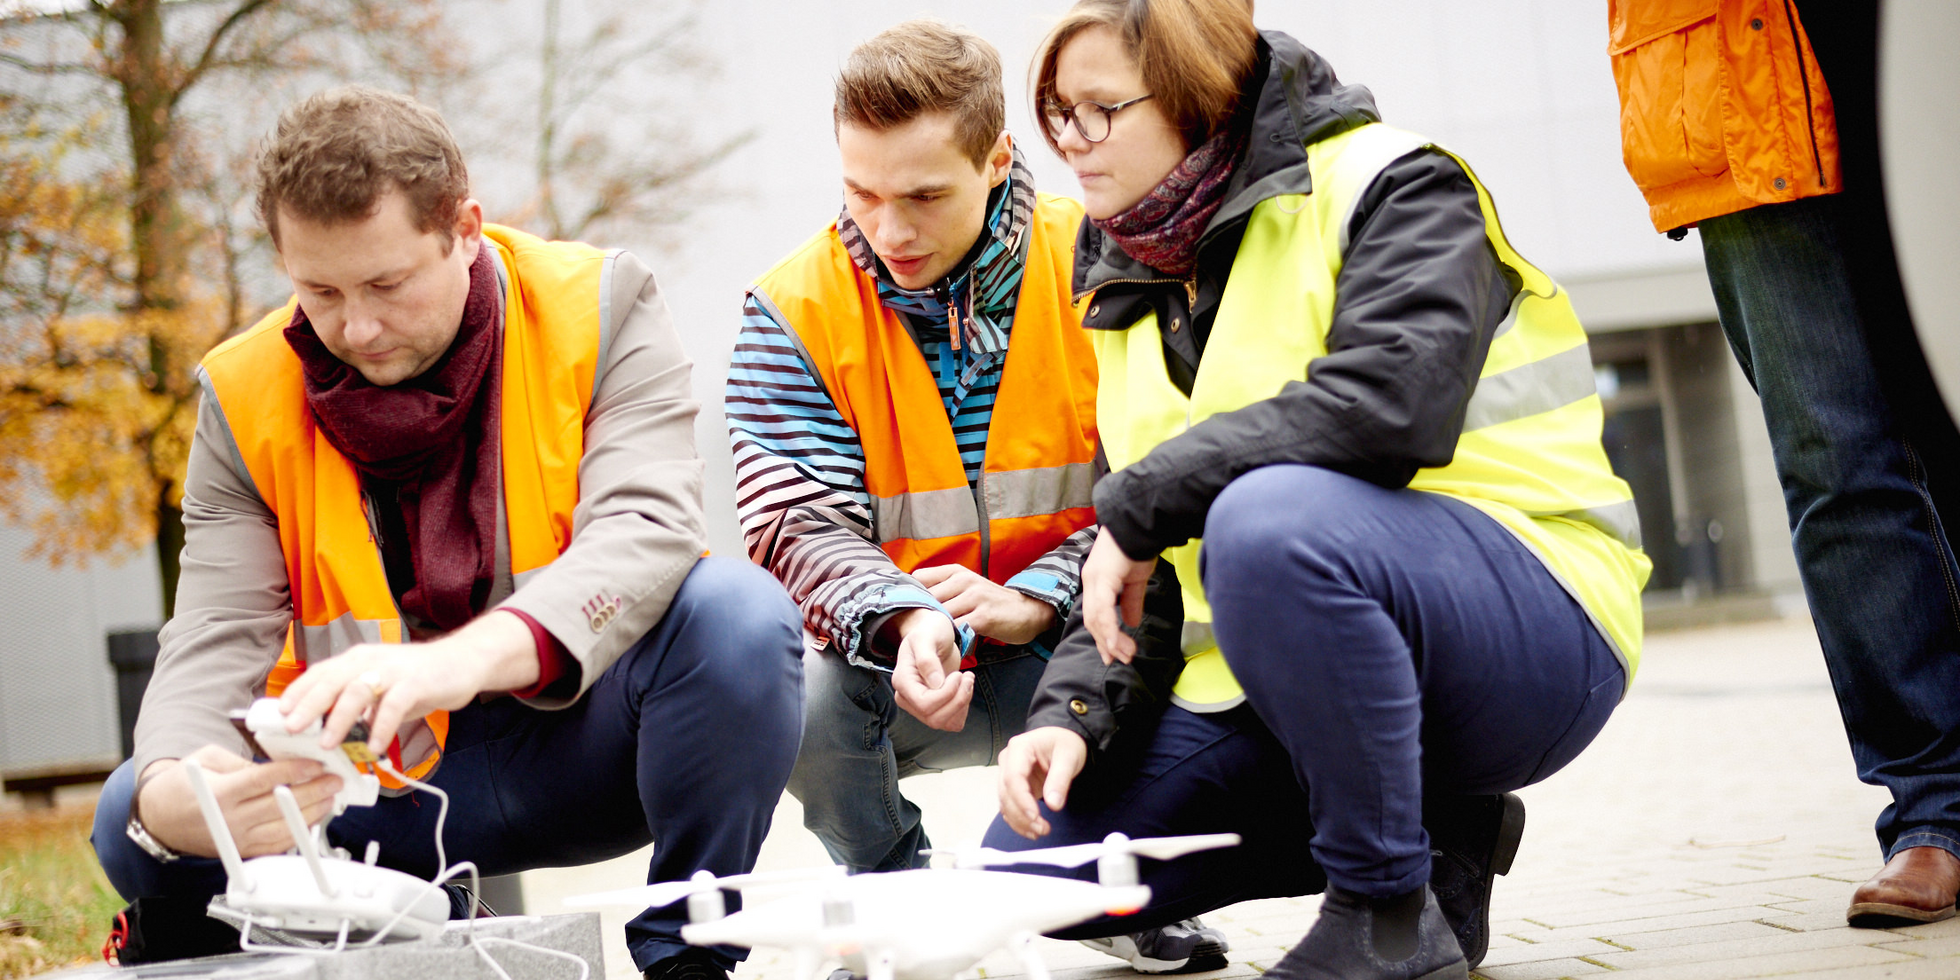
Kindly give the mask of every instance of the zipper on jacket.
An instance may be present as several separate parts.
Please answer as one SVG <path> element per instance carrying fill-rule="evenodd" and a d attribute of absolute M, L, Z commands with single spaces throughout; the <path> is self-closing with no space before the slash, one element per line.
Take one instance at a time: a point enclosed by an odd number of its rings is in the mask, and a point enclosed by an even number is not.
<path fill-rule="evenodd" d="M 367 519 L 370 531 L 370 540 L 374 547 L 374 555 L 380 568 L 381 578 L 398 622 L 403 644 L 409 641 L 409 626 L 398 597 L 394 593 L 394 584 L 389 578 L 376 504 L 370 493 L 362 486 L 360 493 L 364 513 Z"/>
<path fill-rule="evenodd" d="M 1127 278 L 1107 280 L 1098 284 L 1094 287 L 1075 294 L 1072 299 L 1077 302 L 1110 285 L 1127 284 L 1150 285 L 1181 283 L 1182 280 L 1172 278 L 1142 279 Z"/>
<path fill-rule="evenodd" d="M 1799 35 L 1800 23 L 1797 18 L 1791 0 L 1784 0 L 1787 22 L 1791 28 L 1791 39 L 1796 48 L 1797 64 L 1805 96 L 1806 121 L 1819 187 L 1827 186 L 1827 179 L 1822 167 L 1815 126 L 1813 100 L 1804 58 L 1804 46 Z"/>
<path fill-rule="evenodd" d="M 363 488 L 361 495 L 363 511 L 367 521 L 370 533 L 370 542 L 375 544 L 377 551 L 381 550 L 383 539 L 375 503 L 371 495 Z"/>
<path fill-rule="evenodd" d="M 980 567 L 979 572 L 982 577 L 990 579 L 991 538 L 990 521 L 985 492 L 985 460 L 983 454 L 983 464 L 977 475 L 974 491 L 980 539 Z"/>

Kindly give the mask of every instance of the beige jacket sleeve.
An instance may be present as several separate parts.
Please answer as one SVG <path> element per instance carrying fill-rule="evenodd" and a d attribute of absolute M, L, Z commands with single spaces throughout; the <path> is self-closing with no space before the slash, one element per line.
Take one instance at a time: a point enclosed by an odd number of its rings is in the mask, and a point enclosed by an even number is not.
<path fill-rule="evenodd" d="M 561 642 L 580 667 L 580 695 L 632 644 L 661 621 L 685 577 L 706 547 L 702 500 L 703 465 L 695 448 L 694 427 L 699 405 L 692 395 L 691 366 L 650 270 L 632 254 L 621 252 L 611 257 L 611 304 L 617 328 L 602 338 L 602 357 L 594 399 L 586 417 L 584 454 L 580 466 L 580 502 L 574 513 L 573 541 L 556 561 L 526 578 L 500 607 L 525 612 Z M 577 698 L 529 700 L 537 707 L 564 707 Z"/>
<path fill-rule="evenodd" d="M 580 695 L 624 650 L 657 624 L 706 544 L 701 502 L 702 464 L 695 449 L 691 367 L 652 274 L 636 257 L 623 252 L 610 255 L 610 323 L 603 325 L 594 399 L 586 416 L 573 540 L 557 561 L 527 576 L 501 607 L 524 611 L 557 637 L 580 666 Z M 291 600 L 274 516 L 257 494 L 207 387 L 190 453 L 184 502 L 186 535 L 175 615 L 161 633 L 159 657 L 137 726 L 135 762 L 139 769 L 159 759 L 179 758 L 209 743 L 245 751 L 226 715 L 261 694 L 291 619 Z M 564 707 L 577 698 L 530 700 L 537 707 Z"/>
<path fill-rule="evenodd" d="M 136 725 L 134 761 L 138 772 L 159 759 L 180 758 L 210 743 L 246 755 L 244 743 L 228 721 L 228 712 L 246 707 L 264 688 L 265 679 L 280 654 L 292 616 L 288 582 L 275 518 L 252 485 L 207 381 L 190 450 L 182 509 L 186 532 L 174 615 L 160 633 L 160 650 Z"/>

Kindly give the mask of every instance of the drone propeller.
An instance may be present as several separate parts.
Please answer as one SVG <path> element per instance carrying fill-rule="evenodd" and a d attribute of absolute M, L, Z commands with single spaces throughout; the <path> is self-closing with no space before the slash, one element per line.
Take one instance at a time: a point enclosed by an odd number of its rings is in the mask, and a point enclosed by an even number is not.
<path fill-rule="evenodd" d="M 843 875 L 843 866 L 818 867 L 717 877 L 704 870 L 698 871 L 689 880 L 664 882 L 624 889 L 573 896 L 564 900 L 564 905 L 577 907 L 594 906 L 641 906 L 656 908 L 705 892 L 724 890 L 737 890 L 777 883 L 811 880 Z"/>
<path fill-rule="evenodd" d="M 1021 864 L 1041 864 L 1064 868 L 1077 867 L 1110 855 L 1139 855 L 1160 860 L 1167 860 L 1198 851 L 1238 845 L 1242 839 L 1236 833 L 1129 839 L 1120 834 L 1112 834 L 1102 842 L 1020 851 L 1005 851 L 984 847 L 927 850 L 924 854 L 950 854 L 958 867 L 981 867 Z"/>

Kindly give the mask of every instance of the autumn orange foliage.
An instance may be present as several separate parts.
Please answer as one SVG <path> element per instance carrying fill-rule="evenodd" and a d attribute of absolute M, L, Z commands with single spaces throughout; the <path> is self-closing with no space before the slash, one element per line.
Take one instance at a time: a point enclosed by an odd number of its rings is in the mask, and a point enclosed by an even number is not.
<path fill-rule="evenodd" d="M 409 87 L 457 74 L 437 0 L 226 0 L 201 5 L 139 0 L 83 4 L 10 4 L 0 0 L 0 518 L 33 530 L 32 554 L 58 565 L 123 554 L 154 540 L 167 617 L 173 604 L 182 531 L 182 482 L 199 392 L 193 369 L 203 352 L 254 315 L 240 267 L 264 256 L 254 229 L 235 220 L 250 190 L 249 139 L 215 122 L 237 112 L 190 111 L 190 96 L 224 79 L 205 99 L 264 94 L 264 83 L 390 78 Z M 66 130 L 44 129 L 42 119 L 65 119 Z"/>
<path fill-rule="evenodd" d="M 126 288 L 127 218 L 114 172 L 91 179 L 67 176 L 69 162 L 91 136 L 84 130 L 48 134 L 10 127 L 0 139 L 0 516 L 34 531 L 32 553 L 57 565 L 131 550 L 156 537 L 158 504 L 174 507 L 181 497 L 181 478 L 194 419 L 196 382 L 189 368 L 227 329 L 221 309 L 192 290 L 174 310 L 117 310 L 114 299 Z"/>

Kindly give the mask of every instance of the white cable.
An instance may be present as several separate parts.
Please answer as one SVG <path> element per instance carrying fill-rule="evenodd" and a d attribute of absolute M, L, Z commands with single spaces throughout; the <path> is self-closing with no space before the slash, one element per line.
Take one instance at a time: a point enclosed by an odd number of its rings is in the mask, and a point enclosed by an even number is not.
<path fill-rule="evenodd" d="M 479 954 L 503 980 L 512 980 L 495 961 L 484 947 L 489 944 L 503 945 L 523 949 L 572 962 L 579 968 L 579 980 L 590 980 L 590 966 L 583 958 L 568 952 L 557 950 L 526 942 L 500 937 L 482 936 L 474 938 L 473 945 Z"/>
<path fill-rule="evenodd" d="M 571 953 L 515 939 L 476 935 L 474 927 L 481 888 L 478 870 L 474 862 L 460 862 L 452 867 L 447 865 L 442 836 L 450 801 L 447 793 L 439 788 L 405 775 L 384 760 L 376 760 L 375 767 L 412 788 L 431 793 L 439 798 L 439 809 L 435 829 L 435 845 L 441 873 L 430 883 L 430 888 L 436 888 L 463 870 L 469 870 L 471 886 L 467 913 L 466 942 L 501 980 L 513 980 L 490 954 L 486 946 L 493 944 L 522 949 L 571 962 L 579 968 L 579 980 L 590 980 L 590 966 L 583 958 Z M 420 894 L 362 946 L 376 945 L 428 892 Z"/>

